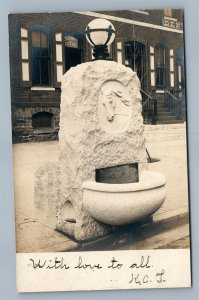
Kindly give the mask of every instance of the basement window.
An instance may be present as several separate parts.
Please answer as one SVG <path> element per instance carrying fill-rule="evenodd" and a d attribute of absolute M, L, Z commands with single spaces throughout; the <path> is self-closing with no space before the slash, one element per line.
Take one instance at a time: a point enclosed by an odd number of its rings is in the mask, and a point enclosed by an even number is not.
<path fill-rule="evenodd" d="M 32 126 L 34 130 L 34 133 L 44 133 L 53 132 L 54 130 L 53 114 L 48 112 L 38 112 L 32 116 Z"/>

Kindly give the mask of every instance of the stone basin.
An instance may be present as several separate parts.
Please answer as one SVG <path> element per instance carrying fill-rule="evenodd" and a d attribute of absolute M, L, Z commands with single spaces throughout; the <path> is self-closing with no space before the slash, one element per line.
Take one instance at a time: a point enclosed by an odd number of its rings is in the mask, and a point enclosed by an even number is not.
<path fill-rule="evenodd" d="M 139 178 L 139 182 L 123 184 L 114 184 L 100 183 L 92 181 L 87 181 L 82 184 L 83 192 L 83 204 L 86 211 L 96 220 L 109 225 L 121 225 L 133 223 L 139 221 L 148 217 L 159 209 L 165 200 L 166 196 L 166 187 L 165 189 L 166 180 L 165 176 L 159 173 L 150 171 L 143 171 Z"/>

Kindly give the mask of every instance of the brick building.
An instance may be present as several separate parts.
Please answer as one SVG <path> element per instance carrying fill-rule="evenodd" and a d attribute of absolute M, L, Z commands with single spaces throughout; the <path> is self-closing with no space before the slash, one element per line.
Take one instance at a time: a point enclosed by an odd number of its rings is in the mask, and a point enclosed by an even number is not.
<path fill-rule="evenodd" d="M 104 18 L 110 20 L 116 29 L 116 37 L 109 50 L 112 59 L 129 67 L 136 71 L 141 82 L 141 90 L 143 101 L 143 114 L 145 123 L 172 123 L 181 122 L 183 118 L 183 107 L 185 80 L 184 70 L 183 19 L 183 10 L 161 9 L 163 10 L 143 10 L 61 13 L 17 14 L 9 14 L 10 63 L 13 138 L 13 142 L 40 141 L 57 139 L 59 127 L 60 98 L 61 90 L 61 77 L 70 67 L 92 60 L 92 49 L 86 40 L 84 32 L 88 23 L 96 18 Z"/>

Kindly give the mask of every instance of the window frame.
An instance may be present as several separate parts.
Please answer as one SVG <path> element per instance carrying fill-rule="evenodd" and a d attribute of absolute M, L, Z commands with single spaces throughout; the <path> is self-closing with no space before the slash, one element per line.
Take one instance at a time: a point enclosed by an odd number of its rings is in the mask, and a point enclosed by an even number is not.
<path fill-rule="evenodd" d="M 45 25 L 41 24 L 33 24 L 29 29 L 29 49 L 30 57 L 29 66 L 30 78 L 30 82 L 31 90 L 39 90 L 41 89 L 50 90 L 54 89 L 55 80 L 54 77 L 54 64 L 53 57 L 54 53 L 53 44 L 53 33 L 51 28 Z M 32 32 L 34 32 L 34 31 L 47 33 L 48 37 L 49 53 L 49 57 L 50 61 L 49 66 L 50 64 L 49 71 L 50 81 L 49 85 L 45 85 L 33 84 L 32 79 Z"/>
<path fill-rule="evenodd" d="M 164 43 L 157 43 L 154 48 L 155 67 L 155 87 L 159 89 L 164 89 L 167 87 L 168 83 L 168 61 L 167 63 L 168 57 L 168 50 Z M 157 56 L 157 50 L 158 48 L 163 50 L 164 52 L 163 57 L 164 55 L 164 61 L 163 63 L 159 62 L 160 57 L 159 59 Z M 160 71 L 161 69 L 164 73 L 163 84 L 158 84 L 158 77 L 157 77 L 159 69 Z M 163 55 L 161 54 L 160 54 L 158 55 Z"/>

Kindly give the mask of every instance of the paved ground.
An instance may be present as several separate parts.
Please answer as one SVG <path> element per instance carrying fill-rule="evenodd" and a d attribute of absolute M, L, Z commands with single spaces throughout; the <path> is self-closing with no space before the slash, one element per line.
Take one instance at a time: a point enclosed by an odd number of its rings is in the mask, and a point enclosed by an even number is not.
<path fill-rule="evenodd" d="M 157 158 L 161 160 L 158 162 L 149 164 L 149 169 L 154 171 L 158 171 L 162 173 L 166 176 L 167 180 L 167 196 L 166 200 L 163 205 L 162 210 L 167 211 L 184 207 L 187 208 L 188 206 L 188 191 L 187 184 L 188 180 L 187 171 L 187 163 L 186 144 L 184 140 L 177 140 L 175 141 L 169 141 L 152 143 L 148 143 L 146 146 L 152 158 Z"/>
<path fill-rule="evenodd" d="M 40 166 L 47 162 L 54 162 L 57 160 L 58 148 L 58 142 L 47 142 L 43 143 L 17 144 L 13 145 L 15 198 L 16 220 L 17 252 L 39 252 L 62 251 L 70 251 L 79 245 L 54 230 L 55 222 L 55 211 L 49 210 L 47 214 L 35 208 L 34 201 L 34 174 Z M 156 216 L 161 216 L 172 213 L 177 214 L 181 211 L 188 211 L 187 169 L 186 145 L 185 140 L 174 140 L 170 141 L 151 142 L 146 145 L 151 157 L 160 159 L 159 162 L 149 164 L 149 169 L 163 173 L 167 178 L 167 197 L 163 206 L 156 214 Z M 180 227 L 172 232 L 165 233 L 164 242 L 159 244 L 159 248 L 165 247 L 174 248 L 189 247 L 189 229 L 188 225 L 182 225 L 185 227 Z M 149 241 L 148 248 L 158 248 L 157 242 L 160 237 Z M 146 247 L 140 242 L 140 249 Z M 130 249 L 134 246 L 129 246 Z"/>

